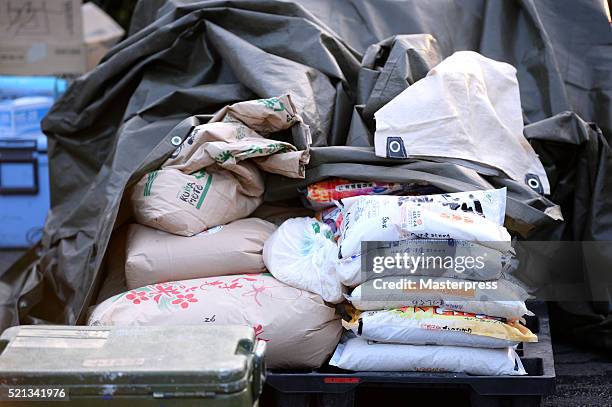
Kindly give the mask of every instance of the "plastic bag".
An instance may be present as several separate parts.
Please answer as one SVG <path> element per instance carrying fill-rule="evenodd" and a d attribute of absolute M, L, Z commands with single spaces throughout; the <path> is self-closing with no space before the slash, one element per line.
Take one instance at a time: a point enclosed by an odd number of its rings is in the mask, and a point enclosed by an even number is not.
<path fill-rule="evenodd" d="M 367 195 L 387 195 L 391 194 L 412 195 L 420 195 L 430 193 L 434 193 L 439 190 L 435 187 L 425 184 L 412 183 L 408 184 L 370 181 L 356 181 L 339 178 L 330 178 L 307 186 L 305 193 L 305 199 L 308 205 L 314 209 L 320 210 L 334 205 L 334 201 L 351 197 Z"/>
<path fill-rule="evenodd" d="M 343 321 L 343 326 L 364 339 L 380 342 L 396 343 L 418 345 L 435 345 L 464 346 L 486 348 L 503 348 L 516 345 L 521 342 L 537 342 L 537 337 L 527 328 L 523 326 L 517 321 L 506 322 L 502 319 L 488 316 L 472 314 L 443 309 L 439 307 L 404 307 L 395 309 L 378 311 L 354 312 L 352 320 L 348 322 Z"/>
<path fill-rule="evenodd" d="M 329 226 L 332 232 L 335 240 L 339 237 L 340 229 L 343 218 L 342 212 L 341 208 L 335 206 L 333 207 L 327 208 L 315 214 L 316 219 L 321 222 Z"/>
<path fill-rule="evenodd" d="M 420 345 L 415 345 L 376 343 L 369 342 L 364 339 L 346 335 L 336 349 L 329 364 L 343 369 L 358 371 L 411 371 L 434 372 L 450 372 L 465 373 L 475 375 L 526 375 L 525 370 L 520 359 L 513 348 L 492 349 L 454 346 Z"/>
<path fill-rule="evenodd" d="M 290 219 L 284 222 L 270 237 L 264 244 L 263 259 L 267 268 L 275 278 L 289 285 L 318 294 L 326 301 L 333 303 L 338 303 L 344 300 L 344 289 L 335 273 L 334 256 L 338 248 L 332 238 L 332 233 L 329 227 L 315 219 L 306 217 Z"/>
<path fill-rule="evenodd" d="M 348 286 L 354 287 L 370 279 L 389 276 L 408 275 L 437 277 L 441 276 L 455 278 L 484 281 L 493 280 L 500 278 L 509 258 L 505 254 L 497 250 L 471 242 L 455 240 L 412 239 L 381 245 L 377 245 L 366 253 L 362 252 L 348 258 L 341 259 L 336 262 L 336 272 L 343 283 Z M 373 269 L 375 257 L 381 260 L 394 257 L 399 255 L 404 263 L 390 267 L 384 267 L 379 263 L 375 263 L 384 270 L 375 273 Z M 371 264 L 364 267 L 362 263 L 364 255 Z M 467 258 L 473 263 L 468 264 Z"/>
<path fill-rule="evenodd" d="M 505 189 L 499 190 L 477 191 L 454 194 L 458 199 L 435 195 L 416 197 L 378 196 L 365 196 L 350 198 L 341 201 L 344 211 L 339 242 L 339 258 L 342 259 L 361 254 L 361 241 L 395 241 L 411 239 L 451 239 L 475 242 L 504 252 L 510 250 L 510 236 L 505 228 L 500 225 L 505 212 Z"/>
<path fill-rule="evenodd" d="M 406 306 L 439 306 L 447 309 L 469 313 L 499 317 L 510 319 L 519 319 L 524 315 L 533 315 L 526 307 L 524 301 L 529 298 L 529 294 L 521 287 L 504 279 L 492 282 L 477 282 L 457 279 L 410 276 L 392 276 L 367 281 L 354 289 L 347 298 L 356 309 L 363 310 L 376 310 L 400 308 Z M 455 288 L 446 283 L 460 284 L 464 289 Z M 464 283 L 474 283 L 480 286 L 473 288 Z M 414 289 L 406 288 L 413 283 Z M 440 283 L 448 285 L 442 289 Z"/>
<path fill-rule="evenodd" d="M 253 274 L 216 277 L 188 280 L 150 285 L 126 292 L 110 298 L 96 307 L 88 320 L 88 325 L 109 325 L 130 326 L 153 325 L 246 325 L 254 328 L 257 339 L 267 341 L 266 364 L 273 368 L 317 368 L 330 356 L 339 340 L 342 328 L 334 309 L 327 306 L 318 295 L 283 284 L 268 274 Z M 180 347 L 180 337 L 176 345 Z"/>

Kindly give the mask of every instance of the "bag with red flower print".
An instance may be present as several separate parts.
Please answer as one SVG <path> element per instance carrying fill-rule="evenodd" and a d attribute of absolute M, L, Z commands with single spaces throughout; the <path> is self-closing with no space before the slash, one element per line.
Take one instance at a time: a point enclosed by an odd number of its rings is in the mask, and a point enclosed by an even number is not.
<path fill-rule="evenodd" d="M 199 324 L 222 325 L 247 325 L 254 328 L 258 339 L 267 341 L 266 362 L 270 368 L 316 368 L 323 364 L 336 347 L 342 330 L 341 322 L 334 309 L 326 305 L 318 295 L 286 285 L 267 274 L 248 274 L 196 279 L 149 285 L 114 296 L 95 307 L 88 321 L 88 325 L 194 325 Z"/>

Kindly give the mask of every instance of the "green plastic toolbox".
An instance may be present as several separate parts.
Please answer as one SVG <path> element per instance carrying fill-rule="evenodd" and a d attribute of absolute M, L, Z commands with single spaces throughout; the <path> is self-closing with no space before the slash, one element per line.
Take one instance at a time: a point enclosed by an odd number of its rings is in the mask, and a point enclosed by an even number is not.
<path fill-rule="evenodd" d="M 41 406 L 41 401 L 69 400 L 79 405 L 174 406 L 253 406 L 257 404 L 265 377 L 264 355 L 265 343 L 255 339 L 252 328 L 243 326 L 92 327 L 78 326 L 52 326 L 39 325 L 11 327 L 0 336 L 0 404 L 28 405 Z"/>

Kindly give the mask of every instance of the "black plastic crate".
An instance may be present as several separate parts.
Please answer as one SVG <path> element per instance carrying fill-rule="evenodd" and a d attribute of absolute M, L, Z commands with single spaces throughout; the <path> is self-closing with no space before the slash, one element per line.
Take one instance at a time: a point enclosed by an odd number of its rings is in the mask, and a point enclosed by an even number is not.
<path fill-rule="evenodd" d="M 555 378 L 554 363 L 546 303 L 539 302 L 528 304 L 529 309 L 536 313 L 536 317 L 528 318 L 527 325 L 533 332 L 538 334 L 539 343 L 523 343 L 517 349 L 528 375 L 524 376 L 473 376 L 465 374 L 413 372 L 356 372 L 343 370 L 327 365 L 315 371 L 268 371 L 265 390 L 259 402 L 262 407 L 308 407 L 312 406 L 347 407 L 363 405 L 375 405 L 379 406 L 404 405 L 415 402 L 424 395 L 425 399 L 433 395 L 450 399 L 455 407 L 462 405 L 461 401 L 474 407 L 497 406 L 527 407 L 532 406 L 539 406 L 542 396 L 552 394 L 555 388 Z M 392 402 L 385 400 L 386 395 Z"/>

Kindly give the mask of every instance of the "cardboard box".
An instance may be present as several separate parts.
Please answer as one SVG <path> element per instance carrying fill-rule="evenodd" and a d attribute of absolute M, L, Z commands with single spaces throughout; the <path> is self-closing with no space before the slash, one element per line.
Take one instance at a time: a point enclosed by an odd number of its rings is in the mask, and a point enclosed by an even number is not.
<path fill-rule="evenodd" d="M 0 74 L 13 75 L 73 75 L 85 72 L 85 49 L 83 41 L 83 33 L 81 7 L 81 0 L 0 0 Z"/>
<path fill-rule="evenodd" d="M 102 10 L 93 3 L 84 3 L 82 7 L 84 38 L 86 50 L 86 66 L 88 71 L 93 69 L 107 52 L 124 36 L 125 32 L 115 21 Z"/>

